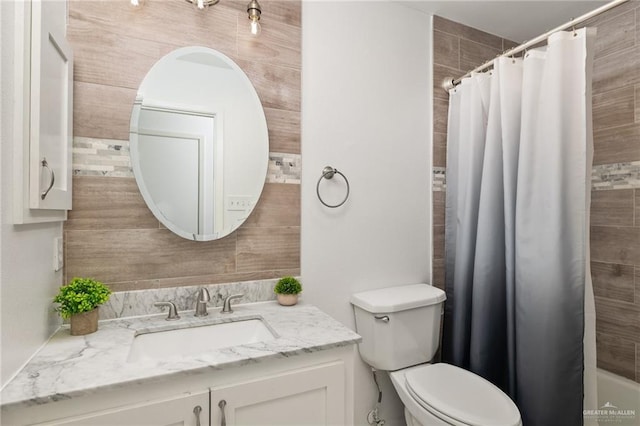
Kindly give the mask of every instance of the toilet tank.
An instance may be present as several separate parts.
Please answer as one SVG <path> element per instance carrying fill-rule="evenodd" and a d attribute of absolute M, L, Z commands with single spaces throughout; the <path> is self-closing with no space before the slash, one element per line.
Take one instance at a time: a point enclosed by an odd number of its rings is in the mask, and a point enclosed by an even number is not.
<path fill-rule="evenodd" d="M 412 284 L 380 289 L 353 294 L 350 301 L 354 308 L 357 333 L 362 336 L 362 341 L 359 345 L 359 351 L 363 360 L 376 369 L 391 371 L 427 362 L 433 358 L 438 348 L 443 307 L 446 296 L 442 290 L 426 284 Z"/>

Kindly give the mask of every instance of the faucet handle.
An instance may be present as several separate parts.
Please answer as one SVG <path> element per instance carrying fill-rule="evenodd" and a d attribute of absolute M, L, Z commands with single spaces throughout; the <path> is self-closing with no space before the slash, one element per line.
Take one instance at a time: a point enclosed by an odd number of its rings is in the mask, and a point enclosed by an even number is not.
<path fill-rule="evenodd" d="M 233 313 L 233 311 L 231 308 L 231 300 L 242 298 L 245 294 L 235 294 L 233 295 L 227 296 L 224 300 L 223 304 L 223 308 L 221 312 L 222 313 Z"/>
<path fill-rule="evenodd" d="M 167 301 L 163 302 L 158 302 L 154 303 L 154 306 L 159 307 L 163 307 L 167 306 L 169 307 L 169 311 L 168 315 L 166 319 L 167 321 L 176 320 L 180 319 L 180 316 L 178 315 L 176 306 L 173 302 Z"/>

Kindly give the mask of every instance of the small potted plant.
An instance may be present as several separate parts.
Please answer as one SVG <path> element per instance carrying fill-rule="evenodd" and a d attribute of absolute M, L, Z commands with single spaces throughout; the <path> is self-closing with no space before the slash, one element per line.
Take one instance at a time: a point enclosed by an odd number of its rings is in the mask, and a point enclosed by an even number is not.
<path fill-rule="evenodd" d="M 298 294 L 302 291 L 302 287 L 300 283 L 297 279 L 293 277 L 288 276 L 280 279 L 276 284 L 274 288 L 274 292 L 276 293 L 278 302 L 284 306 L 288 306 L 295 305 L 298 300 Z"/>
<path fill-rule="evenodd" d="M 70 334 L 76 336 L 89 334 L 95 332 L 98 327 L 98 306 L 104 303 L 108 300 L 111 293 L 108 287 L 98 281 L 88 278 L 73 278 L 68 284 L 61 287 L 53 302 L 61 304 L 55 310 L 60 313 L 61 317 L 65 319 L 70 319 Z"/>

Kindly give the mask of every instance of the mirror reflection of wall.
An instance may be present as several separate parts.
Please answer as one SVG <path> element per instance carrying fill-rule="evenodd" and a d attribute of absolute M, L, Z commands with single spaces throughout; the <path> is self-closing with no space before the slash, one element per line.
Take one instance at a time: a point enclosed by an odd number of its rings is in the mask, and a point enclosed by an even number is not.
<path fill-rule="evenodd" d="M 200 47 L 189 47 L 176 50 L 158 61 L 149 72 L 140 86 L 131 116 L 131 157 L 135 176 L 144 199 L 154 214 L 168 229 L 185 238 L 204 241 L 220 238 L 229 234 L 244 222 L 257 202 L 265 180 L 268 158 L 268 138 L 265 116 L 259 99 L 250 81 L 238 66 L 226 56 L 211 49 Z"/>

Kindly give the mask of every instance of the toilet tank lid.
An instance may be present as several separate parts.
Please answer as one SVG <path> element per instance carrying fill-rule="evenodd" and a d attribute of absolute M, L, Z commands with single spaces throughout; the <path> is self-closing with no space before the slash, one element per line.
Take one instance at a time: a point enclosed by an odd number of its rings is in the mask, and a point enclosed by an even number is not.
<path fill-rule="evenodd" d="M 422 283 L 420 284 L 404 285 L 379 289 L 353 294 L 350 300 L 352 304 L 370 313 L 388 313 L 401 311 L 440 303 L 446 299 L 446 295 L 442 290 L 427 284 Z"/>

